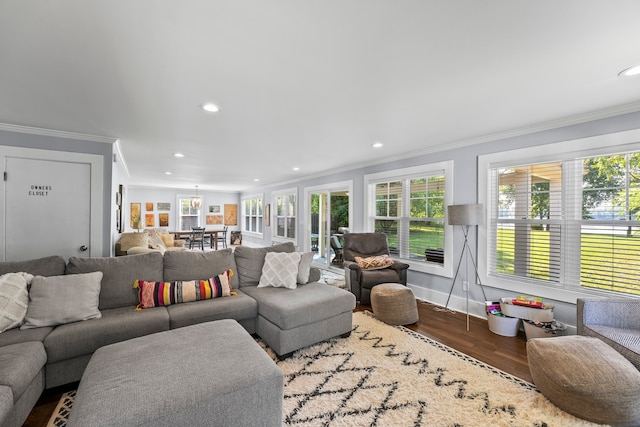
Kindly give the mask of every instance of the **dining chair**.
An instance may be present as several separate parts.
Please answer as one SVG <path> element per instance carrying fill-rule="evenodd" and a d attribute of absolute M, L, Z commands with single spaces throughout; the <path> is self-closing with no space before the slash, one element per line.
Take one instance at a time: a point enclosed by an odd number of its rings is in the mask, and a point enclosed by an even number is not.
<path fill-rule="evenodd" d="M 193 227 L 191 233 L 189 240 L 189 249 L 193 248 L 194 244 L 199 245 L 200 249 L 204 251 L 204 240 L 205 240 L 204 236 L 205 228 L 203 227 Z"/>
<path fill-rule="evenodd" d="M 215 239 L 216 237 L 216 242 L 217 244 L 221 243 L 223 248 L 227 248 L 227 234 L 228 228 L 229 227 L 225 226 L 222 231 L 217 233 Z"/>

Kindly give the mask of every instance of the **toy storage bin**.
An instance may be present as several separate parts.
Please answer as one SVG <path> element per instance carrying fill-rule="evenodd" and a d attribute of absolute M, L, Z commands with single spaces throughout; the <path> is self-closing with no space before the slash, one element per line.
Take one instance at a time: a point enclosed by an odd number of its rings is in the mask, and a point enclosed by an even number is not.
<path fill-rule="evenodd" d="M 522 319 L 531 320 L 537 322 L 552 322 L 554 317 L 552 308 L 544 309 L 523 306 L 515 305 L 510 303 L 511 298 L 502 298 L 500 304 L 502 313 L 506 316 L 515 317 Z"/>
<path fill-rule="evenodd" d="M 537 326 L 526 321 L 523 321 L 524 329 L 527 341 L 534 338 L 546 338 L 559 336 L 564 335 L 564 331 L 560 329 L 556 329 L 554 334 L 551 329 L 550 329 Z"/>
<path fill-rule="evenodd" d="M 499 335 L 511 337 L 517 336 L 521 319 L 512 317 L 501 316 L 497 316 L 493 314 L 488 314 L 488 321 L 489 329 L 493 332 Z"/>

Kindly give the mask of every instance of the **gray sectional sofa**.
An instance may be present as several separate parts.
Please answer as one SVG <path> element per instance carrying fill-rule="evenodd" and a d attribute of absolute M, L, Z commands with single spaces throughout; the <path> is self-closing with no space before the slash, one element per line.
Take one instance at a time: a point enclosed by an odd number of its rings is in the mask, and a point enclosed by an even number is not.
<path fill-rule="evenodd" d="M 239 247 L 212 252 L 179 252 L 153 253 L 113 258 L 71 258 L 66 264 L 63 258 L 56 256 L 22 262 L 0 263 L 0 274 L 25 271 L 36 276 L 54 276 L 102 272 L 99 294 L 99 318 L 25 330 L 17 328 L 0 333 L 0 427 L 22 425 L 43 390 L 72 382 L 79 381 L 93 353 L 102 346 L 163 331 L 215 320 L 234 319 L 250 333 L 259 335 L 280 357 L 285 357 L 293 351 L 333 337 L 350 334 L 352 325 L 351 320 L 356 301 L 350 292 L 318 282 L 320 271 L 310 267 L 309 282 L 290 289 L 279 287 L 257 287 L 267 252 L 294 252 L 294 244 L 282 244 L 263 248 Z M 232 269 L 231 283 L 236 294 L 231 296 L 136 310 L 139 299 L 133 285 L 136 280 L 159 281 L 198 280 L 216 276 L 228 269 Z"/>

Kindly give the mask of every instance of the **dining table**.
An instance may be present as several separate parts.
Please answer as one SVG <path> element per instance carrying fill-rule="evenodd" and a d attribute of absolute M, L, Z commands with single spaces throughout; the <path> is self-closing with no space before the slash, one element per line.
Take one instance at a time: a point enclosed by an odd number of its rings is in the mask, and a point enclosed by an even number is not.
<path fill-rule="evenodd" d="M 218 249 L 218 240 L 217 238 L 218 234 L 225 231 L 222 229 L 205 229 L 204 234 L 205 236 L 209 236 L 210 248 L 216 250 Z M 187 240 L 191 235 L 193 231 L 171 231 L 170 233 L 175 235 L 177 239 L 182 239 Z"/>

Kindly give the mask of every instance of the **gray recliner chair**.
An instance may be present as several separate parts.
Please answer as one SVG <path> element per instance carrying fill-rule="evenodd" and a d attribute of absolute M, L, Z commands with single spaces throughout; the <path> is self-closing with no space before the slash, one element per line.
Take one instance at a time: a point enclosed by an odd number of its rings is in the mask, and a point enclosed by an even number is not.
<path fill-rule="evenodd" d="M 389 249 L 386 235 L 382 233 L 348 233 L 344 235 L 343 252 L 343 259 L 346 283 L 347 287 L 362 304 L 370 304 L 370 299 L 371 289 L 378 284 L 387 283 L 399 283 L 406 286 L 408 264 L 397 261 L 387 268 L 366 270 L 361 268 L 359 264 L 354 260 L 356 256 L 365 258 L 368 257 L 382 255 L 389 255 Z"/>

